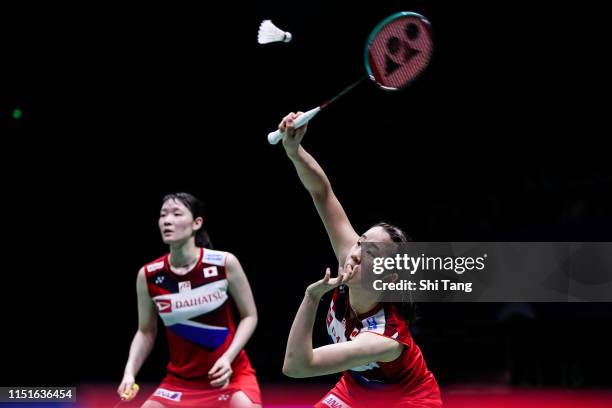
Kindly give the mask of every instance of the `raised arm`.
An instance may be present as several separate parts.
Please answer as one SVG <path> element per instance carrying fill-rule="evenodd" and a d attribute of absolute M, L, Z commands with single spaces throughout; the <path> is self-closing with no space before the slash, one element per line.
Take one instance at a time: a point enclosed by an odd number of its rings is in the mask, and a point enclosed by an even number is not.
<path fill-rule="evenodd" d="M 291 160 L 303 185 L 309 192 L 326 230 L 334 251 L 339 262 L 342 266 L 350 248 L 355 244 L 359 237 L 353 228 L 342 206 L 333 191 L 329 180 L 321 166 L 300 144 L 306 131 L 306 125 L 296 130 L 293 126 L 293 122 L 299 113 L 291 113 L 284 117 L 278 128 L 285 133 L 283 145 L 287 155 Z"/>

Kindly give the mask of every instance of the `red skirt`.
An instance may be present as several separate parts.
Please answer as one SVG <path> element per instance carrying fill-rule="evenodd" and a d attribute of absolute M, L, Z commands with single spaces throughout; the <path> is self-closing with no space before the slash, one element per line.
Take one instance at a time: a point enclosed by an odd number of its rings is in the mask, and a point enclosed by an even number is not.
<path fill-rule="evenodd" d="M 232 364 L 233 373 L 229 384 L 221 389 L 210 386 L 210 380 L 206 377 L 195 380 L 180 379 L 168 373 L 159 386 L 148 399 L 162 404 L 169 407 L 229 407 L 229 403 L 234 393 L 241 391 L 255 404 L 262 404 L 261 393 L 255 373 L 245 353 L 240 353 Z"/>
<path fill-rule="evenodd" d="M 338 383 L 319 401 L 313 406 L 316 408 L 367 408 L 390 407 L 415 408 L 442 408 L 442 402 L 439 387 L 433 375 L 415 388 L 407 389 L 401 385 L 392 384 L 374 388 L 368 388 L 363 386 L 353 379 L 351 375 L 344 374 Z"/>

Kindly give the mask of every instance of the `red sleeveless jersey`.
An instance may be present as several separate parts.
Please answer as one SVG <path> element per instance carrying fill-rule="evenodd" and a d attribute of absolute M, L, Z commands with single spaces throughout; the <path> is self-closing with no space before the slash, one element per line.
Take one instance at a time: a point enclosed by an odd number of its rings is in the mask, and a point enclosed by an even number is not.
<path fill-rule="evenodd" d="M 431 384 L 435 383 L 433 375 L 427 368 L 421 352 L 411 336 L 408 325 L 397 306 L 391 303 L 380 303 L 373 310 L 358 316 L 350 313 L 349 294 L 348 287 L 335 288 L 326 321 L 328 333 L 332 342 L 337 343 L 349 341 L 361 333 L 366 332 L 374 333 L 397 341 L 405 346 L 401 354 L 396 360 L 389 362 L 372 362 L 362 366 L 352 368 L 344 372 L 345 376 L 350 376 L 352 380 L 367 388 L 376 388 L 392 384 L 397 385 L 407 391 L 415 389 L 425 384 Z"/>
<path fill-rule="evenodd" d="M 206 376 L 212 366 L 231 344 L 235 329 L 228 293 L 228 285 L 225 266 L 227 253 L 201 248 L 197 265 L 186 275 L 178 275 L 171 271 L 168 260 L 168 254 L 144 266 L 148 291 L 166 328 L 170 357 L 170 361 L 167 367 L 168 374 L 187 380 Z M 242 350 L 237 359 L 247 357 Z"/>

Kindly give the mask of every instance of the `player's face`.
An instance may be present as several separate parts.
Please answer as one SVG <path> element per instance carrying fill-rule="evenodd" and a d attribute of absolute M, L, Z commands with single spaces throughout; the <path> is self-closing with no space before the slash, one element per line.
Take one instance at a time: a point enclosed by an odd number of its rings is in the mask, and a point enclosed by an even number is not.
<path fill-rule="evenodd" d="M 200 223 L 201 219 L 198 222 L 194 221 L 191 211 L 179 201 L 175 200 L 167 200 L 162 206 L 160 213 L 159 223 L 158 223 L 164 244 L 176 244 L 184 242 L 193 236 L 194 232 Z"/>
<path fill-rule="evenodd" d="M 359 268 L 352 278 L 347 283 L 350 287 L 350 283 L 359 282 L 361 278 L 361 244 L 364 242 L 392 242 L 391 238 L 384 228 L 379 226 L 375 226 L 366 231 L 352 247 L 345 261 L 345 268 L 348 266 L 354 267 L 359 266 Z"/>

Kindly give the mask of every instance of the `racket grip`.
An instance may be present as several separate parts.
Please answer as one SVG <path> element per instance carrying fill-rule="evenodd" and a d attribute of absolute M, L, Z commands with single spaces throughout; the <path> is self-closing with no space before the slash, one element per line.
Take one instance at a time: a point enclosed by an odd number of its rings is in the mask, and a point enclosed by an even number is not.
<path fill-rule="evenodd" d="M 301 127 L 308 123 L 321 109 L 319 106 L 315 108 L 310 110 L 304 113 L 294 120 L 294 126 L 296 129 Z M 285 135 L 279 130 L 269 133 L 267 137 L 269 144 L 276 145 Z"/>
<path fill-rule="evenodd" d="M 279 130 L 275 130 L 277 131 L 271 132 L 268 134 L 267 139 L 269 144 L 274 145 L 278 143 L 284 136 L 284 134 Z"/>

